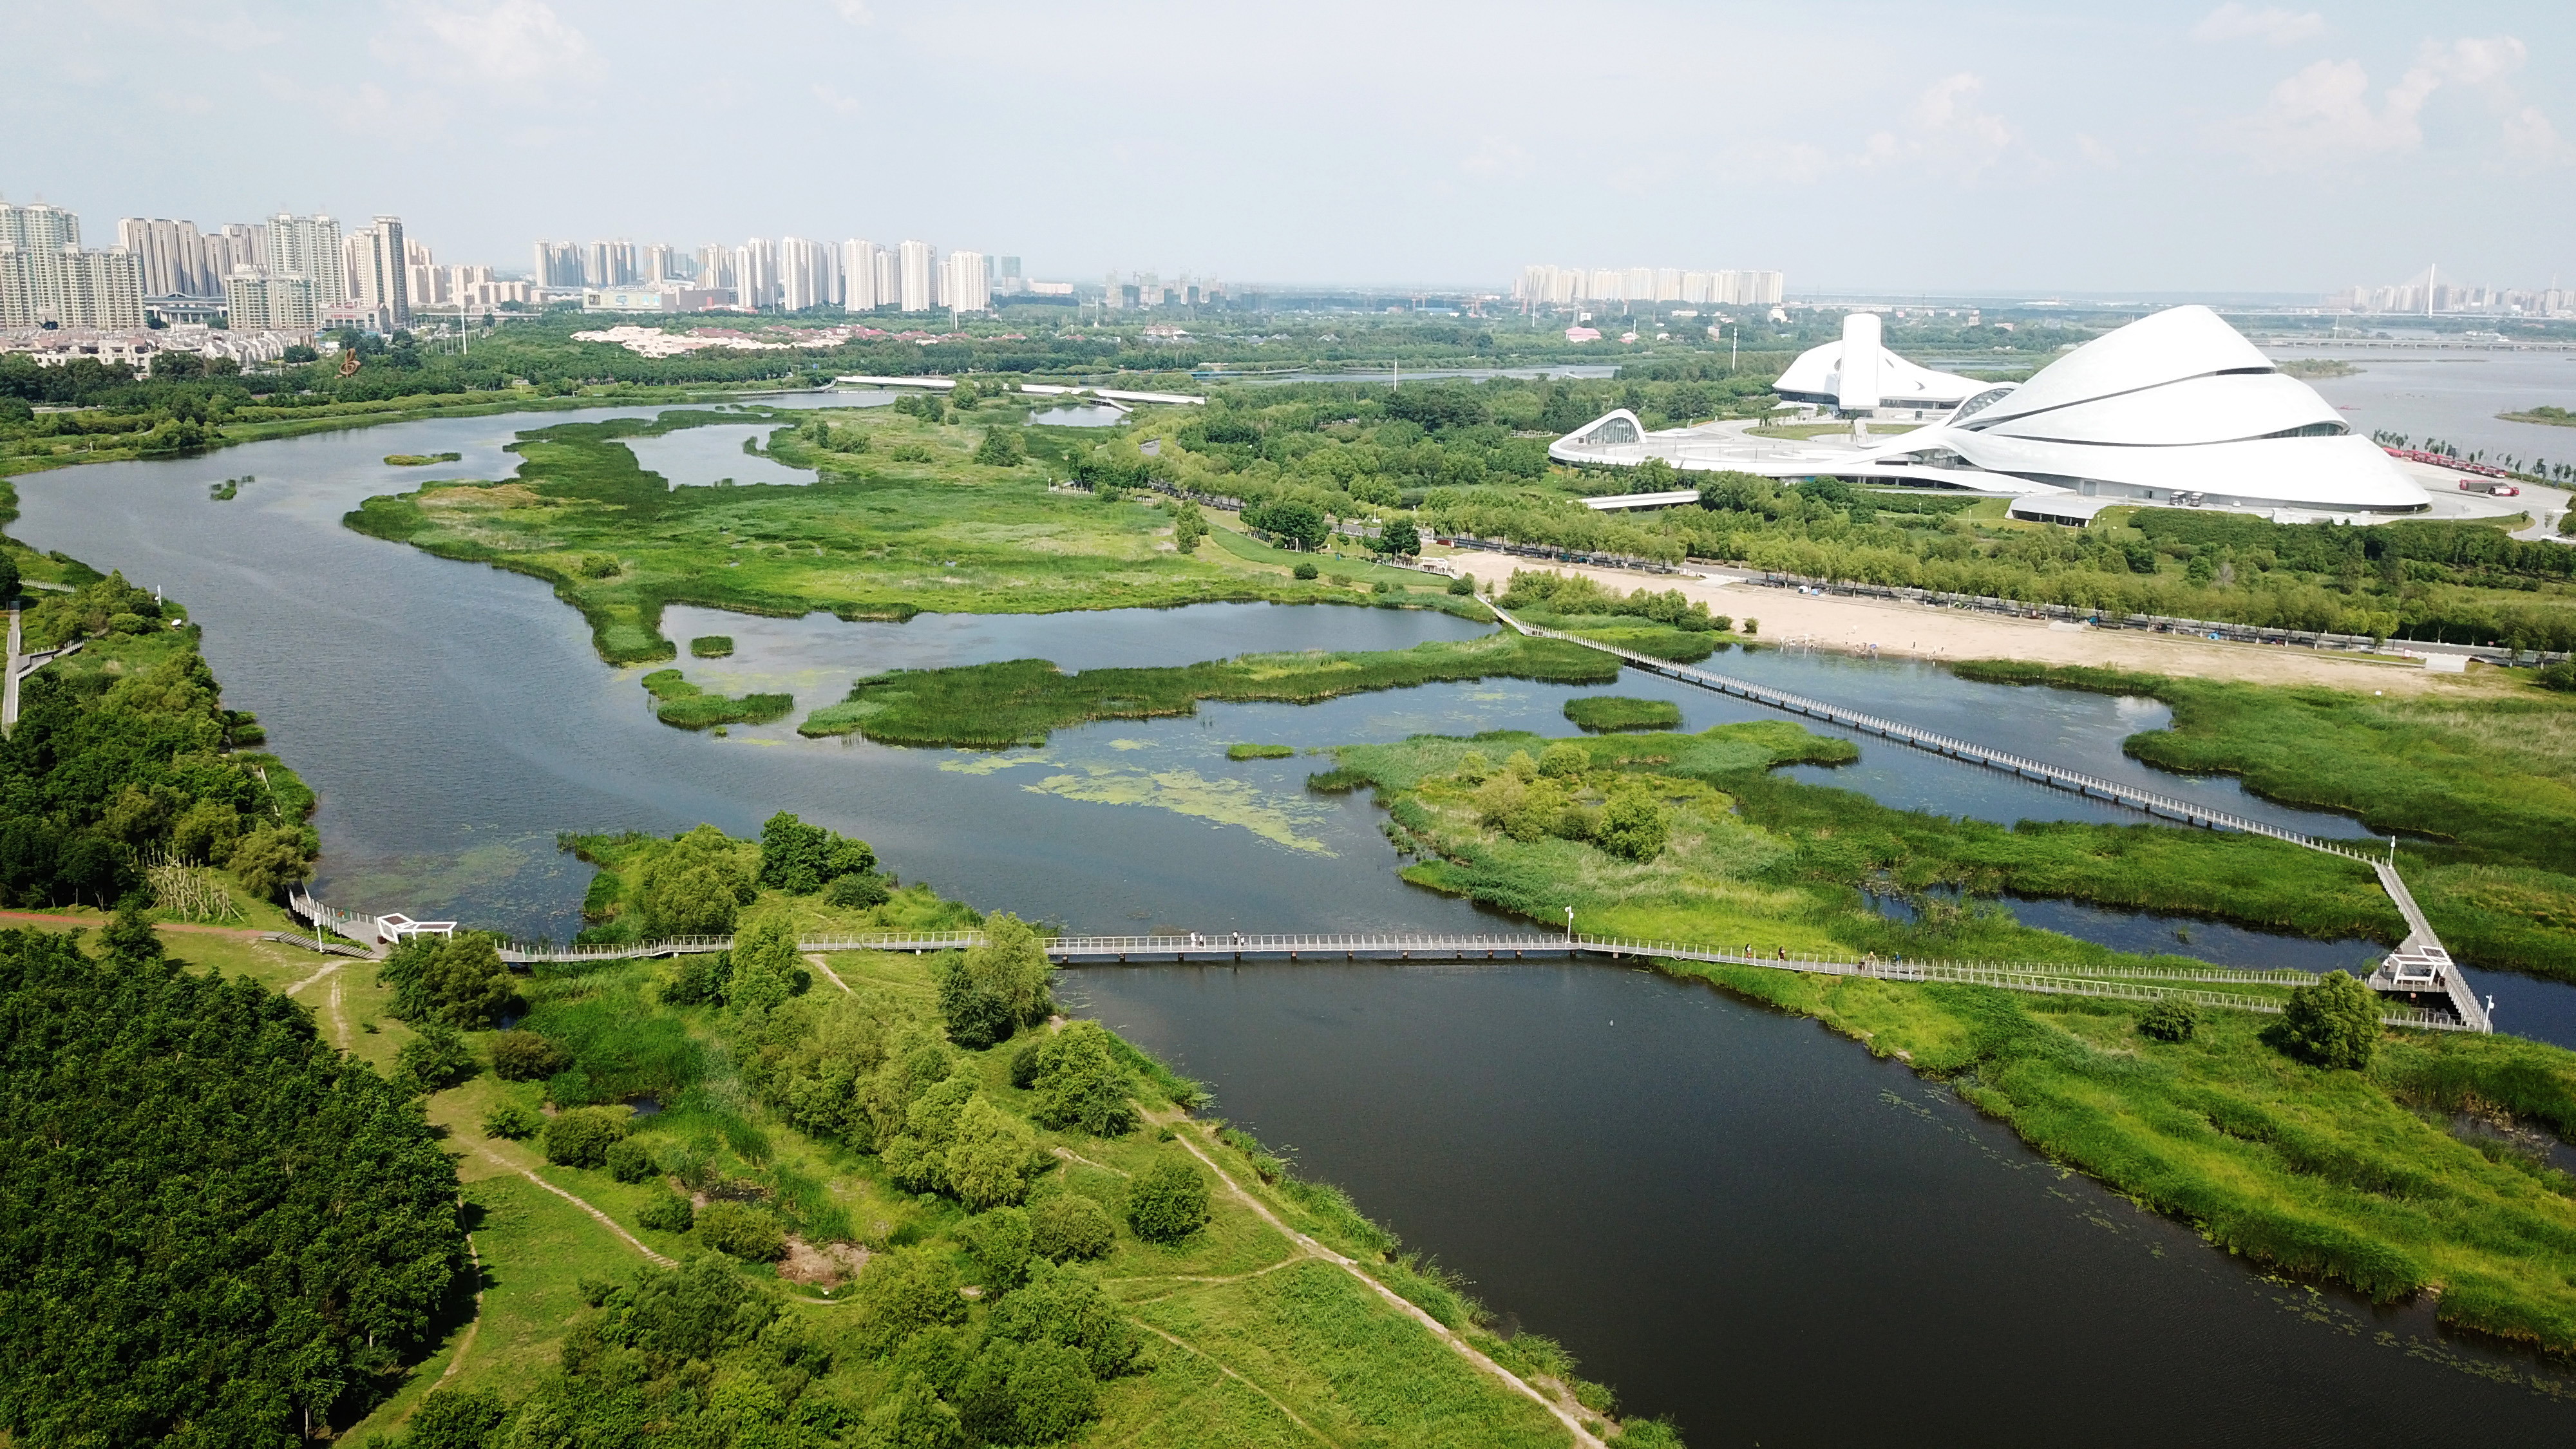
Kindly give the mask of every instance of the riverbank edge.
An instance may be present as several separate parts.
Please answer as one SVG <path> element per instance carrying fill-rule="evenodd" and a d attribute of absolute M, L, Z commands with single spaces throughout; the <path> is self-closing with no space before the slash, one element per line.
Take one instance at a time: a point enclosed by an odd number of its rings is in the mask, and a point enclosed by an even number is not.
<path fill-rule="evenodd" d="M 184 450 L 148 453 L 130 448 L 55 455 L 11 455 L 0 458 L 0 479 L 99 463 L 170 460 L 212 456 L 237 445 L 380 425 L 452 417 L 477 417 L 519 412 L 555 412 L 607 407 L 677 405 L 703 401 L 728 401 L 755 395 L 790 395 L 825 389 L 782 389 L 771 384 L 730 390 L 717 383 L 656 388 L 628 387 L 550 396 L 523 389 L 506 398 L 487 393 L 421 394 L 386 400 L 385 406 L 336 404 L 353 410 L 317 416 L 262 419 L 219 425 L 217 440 L 208 445 Z M 425 400 L 448 397 L 479 399 L 447 405 Z"/>
<path fill-rule="evenodd" d="M 1880 1045 L 1872 1032 L 1849 1020 L 1789 1000 L 1785 989 L 1801 983 L 1782 973 L 1756 968 L 1650 958 L 1655 971 L 1672 979 L 1699 982 L 1745 1003 L 1809 1020 L 1865 1048 L 1876 1058 L 1899 1060 L 1917 1079 L 1942 1085 L 1981 1116 L 2008 1127 L 2025 1147 L 2046 1161 L 2079 1172 L 2113 1195 L 2190 1230 L 2211 1248 L 2260 1266 L 2262 1272 L 2309 1284 L 2327 1283 L 2379 1305 L 2433 1297 L 2435 1320 L 2442 1328 L 2507 1351 L 2537 1351 L 2561 1369 L 2576 1369 L 2576 1334 L 2554 1343 L 2526 1327 L 2473 1319 L 2455 1308 L 2438 1284 L 2389 1295 L 2373 1288 L 2370 1270 L 2355 1262 L 2293 1263 L 2229 1234 L 2229 1226 L 2213 1215 L 2144 1183 L 2128 1181 L 2059 1139 L 2047 1136 L 2017 1112 L 2011 1098 L 1978 1085 L 1973 1067 L 1957 1070 L 1918 1064 L 1904 1051 Z M 1968 993 L 1994 990 L 1970 986 L 1937 988 Z"/>

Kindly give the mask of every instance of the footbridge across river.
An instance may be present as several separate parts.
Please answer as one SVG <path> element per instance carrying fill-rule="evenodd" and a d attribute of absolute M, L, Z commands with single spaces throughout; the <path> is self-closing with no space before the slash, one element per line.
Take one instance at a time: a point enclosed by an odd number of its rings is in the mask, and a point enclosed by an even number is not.
<path fill-rule="evenodd" d="M 1058 964 L 1355 960 L 1476 963 L 1576 957 L 1687 961 L 1900 981 L 1972 984 L 2029 992 L 2142 1000 L 2177 999 L 2216 1008 L 2278 1013 L 2289 989 L 2319 979 L 2302 971 L 2152 965 L 2124 968 L 2045 964 L 1846 959 L 1707 944 L 1546 932 L 1464 933 L 1362 931 L 1342 934 L 1200 933 L 1056 936 L 1045 941 L 1046 954 Z M 2491 1032 L 2490 1013 L 2459 972 L 2390 861 L 2332 841 L 1809 698 L 1523 623 L 1498 607 L 1496 615 L 1522 634 L 1561 639 L 1617 656 L 1633 667 L 1762 705 L 1863 732 L 2192 826 L 2257 834 L 2369 864 L 2403 916 L 2409 935 L 2368 980 L 2383 996 L 2383 1021 L 2394 1027 Z M 663 957 L 728 950 L 734 938 L 710 935 L 638 943 L 555 946 L 513 943 L 500 948 L 503 961 L 520 967 Z M 454 928 L 395 916 L 373 918 L 332 910 L 298 889 L 289 904 L 326 938 L 335 933 L 375 945 L 413 932 Z M 800 941 L 800 952 L 882 951 L 920 954 L 968 949 L 984 943 L 980 932 L 862 934 Z M 2411 1003 L 2430 999 L 2449 1010 L 2427 1010 Z"/>
<path fill-rule="evenodd" d="M 2299 970 L 2180 966 L 2105 967 L 2050 964 L 1858 959 L 1578 933 L 1359 932 L 1330 934 L 1224 932 L 1055 936 L 1042 942 L 1049 959 L 1063 965 L 1356 961 L 1500 963 L 1581 957 L 1639 961 L 1674 960 L 1898 981 L 1973 984 L 2029 992 L 2139 1000 L 2178 999 L 2213 1008 L 2279 1012 L 2287 990 L 2319 979 Z M 648 942 L 554 947 L 513 943 L 501 949 L 502 959 L 512 965 L 573 964 L 708 953 L 731 948 L 731 936 L 700 936 Z M 970 949 L 985 943 L 982 932 L 868 933 L 801 940 L 800 953 L 860 951 L 924 954 Z M 2446 1013 L 2393 1005 L 2382 1016 L 2390 1026 L 2443 1030 L 2480 1029 Z"/>
<path fill-rule="evenodd" d="M 1974 742 L 1524 622 L 1487 600 L 1497 617 L 1520 634 L 1562 640 L 1616 656 L 1635 668 L 1770 708 L 1877 735 L 1902 744 L 2192 826 L 2260 835 L 2369 864 L 2408 926 L 2409 936 L 2368 980 L 2374 990 L 2442 998 L 2468 1030 L 2492 1031 L 2489 1009 L 2458 970 L 2394 866 L 2393 860 L 2255 819 L 1980 745 Z"/>

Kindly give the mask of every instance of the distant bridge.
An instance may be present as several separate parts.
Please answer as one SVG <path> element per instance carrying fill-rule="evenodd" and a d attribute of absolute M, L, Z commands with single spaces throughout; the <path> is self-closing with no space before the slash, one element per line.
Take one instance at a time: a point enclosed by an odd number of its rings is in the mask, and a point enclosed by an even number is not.
<path fill-rule="evenodd" d="M 2188 825 L 2259 835 L 2369 864 L 2410 928 L 2405 941 L 2368 980 L 2375 990 L 2442 996 L 2468 1030 L 2492 1031 L 2489 1011 L 2451 959 L 2393 864 L 2393 858 L 2383 858 L 2349 846 L 2138 787 L 1997 750 L 1967 740 L 1523 622 L 1488 600 L 1498 618 L 1523 635 L 1558 639 L 1614 655 L 1635 668 L 1768 707 L 1873 734 L 1920 749 Z"/>

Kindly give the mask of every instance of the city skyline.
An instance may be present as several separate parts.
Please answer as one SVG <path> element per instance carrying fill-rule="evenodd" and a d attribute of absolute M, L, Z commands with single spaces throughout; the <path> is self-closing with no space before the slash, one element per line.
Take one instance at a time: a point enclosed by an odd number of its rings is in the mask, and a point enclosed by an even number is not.
<path fill-rule="evenodd" d="M 1604 53 L 1569 69 L 1531 48 L 1547 12 L 1504 7 L 1209 14 L 1158 5 L 885 9 L 847 0 L 774 0 L 740 17 L 751 32 L 792 36 L 799 68 L 662 43 L 686 12 L 579 0 L 474 0 L 310 11 L 249 0 L 223 9 L 147 4 L 45 9 L 13 23 L 30 76 L 0 101 L 17 146 L 0 192 L 109 217 L 298 210 L 403 214 L 462 258 L 513 266 L 533 236 L 939 235 L 1006 243 L 1058 278 L 1151 267 L 1314 284 L 1506 283 L 1529 257 L 1755 257 L 1823 290 L 1895 292 L 2017 290 L 2330 292 L 2357 277 L 2407 275 L 2435 255 L 2464 274 L 2535 287 L 2559 271 L 2576 204 L 2564 180 L 2576 158 L 2576 15 L 2534 3 L 2451 6 L 2153 3 L 2095 14 L 2007 2 L 1955 27 L 1885 26 L 1854 4 L 1783 14 L 1736 7 L 1609 6 L 1586 19 Z M 220 117 L 279 111 L 338 117 L 289 147 L 244 147 Z M 937 147 L 853 147 L 939 116 Z M 1127 72 L 1150 81 L 1159 127 L 1115 101 Z M 1106 72 L 1067 59 L 1101 34 L 1125 36 Z M 646 157 L 653 186 L 628 167 L 581 161 Z M 1569 125 L 1568 99 L 1610 118 Z M 1503 101 L 1526 81 L 1548 104 Z"/>

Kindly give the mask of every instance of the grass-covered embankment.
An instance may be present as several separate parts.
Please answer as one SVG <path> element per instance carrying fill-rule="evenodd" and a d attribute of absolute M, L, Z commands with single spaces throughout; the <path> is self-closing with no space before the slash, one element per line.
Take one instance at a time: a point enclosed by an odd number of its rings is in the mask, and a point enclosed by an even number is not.
<path fill-rule="evenodd" d="M 1576 644 L 1498 633 L 1471 640 L 1429 642 L 1404 651 L 1258 654 L 1169 668 L 1103 668 L 1067 674 L 1041 659 L 933 670 L 897 671 L 858 680 L 844 702 L 815 711 L 798 728 L 809 736 L 855 733 L 885 744 L 992 748 L 1043 742 L 1050 731 L 1094 720 L 1147 718 L 1193 714 L 1199 700 L 1310 702 L 1352 693 L 1440 682 L 1507 677 L 1576 684 L 1606 683 L 1617 678 L 1617 661 Z"/>
<path fill-rule="evenodd" d="M 1666 962 L 1664 969 L 1811 1015 L 1945 1080 L 2050 1156 L 2199 1227 L 2218 1246 L 2291 1271 L 2341 1280 L 2383 1301 L 2436 1292 L 2445 1323 L 2576 1351 L 2576 1182 L 2528 1149 L 2455 1135 L 2451 1115 L 2464 1110 L 2576 1141 L 2576 1053 L 2504 1036 L 2392 1035 L 2368 1072 L 2321 1070 L 2277 1048 L 2279 1017 L 2206 1010 L 2187 1041 L 2156 1040 L 2138 1030 L 2144 1004 Z M 2018 924 L 1999 907 L 1920 894 L 1936 883 L 2196 912 L 2322 934 L 2395 928 L 2386 904 L 2346 862 L 2273 843 L 2158 826 L 2025 825 L 2014 830 L 1889 809 L 1847 792 L 1766 777 L 1768 768 L 1840 745 L 1783 722 L 1706 731 L 1551 742 L 1517 733 L 1344 748 L 1320 787 L 1375 786 L 1411 878 L 1554 923 L 1570 905 L 1583 930 L 1793 952 L 2057 963 L 2070 977 L 2158 964 Z M 1862 890 L 1913 895 L 1916 920 L 1890 920 L 1866 904 Z"/>
<path fill-rule="evenodd" d="M 1546 1383 L 1567 1415 L 1600 1416 L 1575 1404 L 1570 1361 L 1542 1336 L 1488 1333 L 1480 1310 L 1327 1187 L 1302 1181 L 1249 1138 L 1182 1114 L 1199 1089 L 1096 1026 L 1048 1027 L 1043 973 L 1020 979 L 1012 951 L 928 959 L 854 951 L 815 962 L 792 950 L 795 936 L 976 924 L 974 913 L 913 886 L 865 908 L 752 883 L 772 877 L 763 848 L 698 831 L 682 841 L 584 837 L 616 916 L 667 906 L 674 853 L 745 886 L 733 955 L 542 968 L 518 985 L 527 1012 L 511 1033 L 467 1032 L 481 1071 L 430 1096 L 429 1114 L 458 1148 L 486 1283 L 473 1338 L 457 1332 L 365 1430 L 389 1429 L 421 1410 L 427 1391 L 474 1396 L 506 1427 L 550 1417 L 550 1431 L 585 1439 L 606 1432 L 633 1392 L 655 1401 L 662 1432 L 752 1432 L 837 1422 L 844 1442 L 1229 1444 L 1303 1440 L 1538 1447 L 1568 1442 L 1559 1421 L 1271 1221 L 1329 1247 L 1510 1369 Z M 600 1356 L 602 1337 L 643 1337 L 677 1299 L 758 1329 L 678 1355 Z M 618 1148 L 566 1162 L 549 1127 L 515 1139 L 485 1125 L 545 1108 L 604 1117 Z M 1038 993 L 1001 1041 L 972 993 L 1013 983 Z M 657 1277 L 639 1251 L 527 1174 L 605 1213 L 647 1250 L 695 1266 Z M 706 1380 L 764 1384 L 759 1395 L 692 1392 Z M 644 1093 L 664 1110 L 633 1117 L 618 1103 Z M 1195 1181 L 1202 1205 L 1162 1195 L 1170 1183 Z M 1640 1426 L 1635 1443 L 1670 1445 L 1660 1429 Z M 818 860 L 857 845 L 820 842 Z"/>
<path fill-rule="evenodd" d="M 591 623 L 597 652 L 612 663 L 653 662 L 677 657 L 659 622 L 671 603 L 787 617 L 824 609 L 850 619 L 903 619 L 920 612 L 1034 612 L 1168 606 L 1209 601 L 1360 602 L 1348 587 L 1240 563 L 1221 549 L 1177 550 L 1172 515 L 1152 501 L 1106 499 L 1048 488 L 1049 463 L 977 462 L 980 444 L 1003 420 L 970 412 L 938 424 L 882 407 L 780 417 L 767 456 L 818 472 L 813 485 L 679 486 L 641 467 L 625 440 L 744 416 L 675 410 L 654 418 L 563 424 L 522 434 L 517 475 L 496 484 L 441 482 L 412 493 L 371 498 L 345 518 L 349 527 L 455 559 L 483 562 L 544 578 Z M 1431 589 L 1408 589 L 1369 601 L 1446 608 L 1469 604 Z"/>
<path fill-rule="evenodd" d="M 2576 980 L 2576 697 L 2503 683 L 2469 700 L 2445 696 L 2380 697 L 2316 688 L 2287 688 L 2008 661 L 1973 661 L 1954 666 L 1962 676 L 1990 682 L 2063 687 L 2154 697 L 2173 706 L 2171 727 L 2129 737 L 2126 752 L 2162 769 L 2236 775 L 2266 799 L 2354 814 L 2375 831 L 2416 835 L 2399 852 L 2400 869 L 2445 943 L 2462 960 Z"/>

